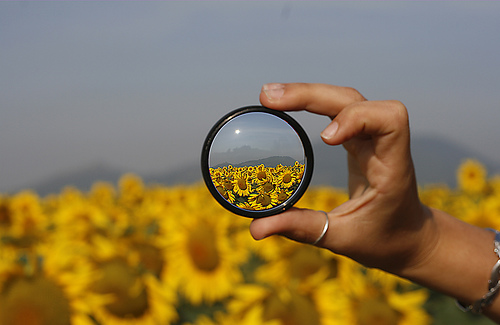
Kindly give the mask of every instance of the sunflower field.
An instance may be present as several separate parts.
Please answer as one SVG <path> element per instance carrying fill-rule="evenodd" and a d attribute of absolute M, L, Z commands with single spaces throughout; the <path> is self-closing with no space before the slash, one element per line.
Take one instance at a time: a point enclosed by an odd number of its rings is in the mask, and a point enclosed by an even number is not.
<path fill-rule="evenodd" d="M 263 210 L 272 208 L 286 201 L 293 194 L 300 184 L 305 170 L 305 165 L 296 161 L 293 166 L 288 166 L 279 164 L 274 167 L 267 167 L 262 164 L 255 166 L 250 166 L 236 167 L 231 165 L 227 166 L 209 169 L 211 179 L 218 192 L 229 202 L 242 209 L 251 210 Z"/>
<path fill-rule="evenodd" d="M 42 198 L 28 190 L 13 194 L 0 195 L 0 325 L 60 324 L 83 325 L 163 325 L 262 324 L 266 325 L 363 324 L 493 324 L 483 317 L 474 317 L 459 311 L 451 299 L 381 271 L 365 268 L 350 260 L 309 245 L 299 244 L 281 237 L 272 237 L 258 242 L 253 240 L 248 231 L 249 219 L 236 216 L 220 207 L 202 183 L 182 186 L 145 185 L 137 175 L 127 174 L 115 185 L 98 181 L 87 193 L 68 187 L 59 193 Z M 500 228 L 500 177 L 488 176 L 482 164 L 474 160 L 466 160 L 457 171 L 457 188 L 440 185 L 428 185 L 419 190 L 425 204 L 444 210 L 459 218 L 482 227 Z M 345 190 L 328 187 L 311 187 L 296 206 L 328 211 L 349 199 Z"/>

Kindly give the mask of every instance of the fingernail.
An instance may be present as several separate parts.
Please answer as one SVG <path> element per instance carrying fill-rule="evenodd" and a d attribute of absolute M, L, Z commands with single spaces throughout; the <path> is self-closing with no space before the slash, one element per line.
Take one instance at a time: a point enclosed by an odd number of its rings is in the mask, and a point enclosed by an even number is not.
<path fill-rule="evenodd" d="M 321 133 L 321 137 L 328 140 L 329 139 L 333 138 L 337 132 L 339 126 L 337 121 L 332 121 Z"/>
<path fill-rule="evenodd" d="M 271 83 L 267 84 L 264 84 L 262 88 L 263 91 L 267 97 L 270 102 L 276 101 L 280 99 L 283 96 L 284 92 L 285 85 L 278 83 Z"/>

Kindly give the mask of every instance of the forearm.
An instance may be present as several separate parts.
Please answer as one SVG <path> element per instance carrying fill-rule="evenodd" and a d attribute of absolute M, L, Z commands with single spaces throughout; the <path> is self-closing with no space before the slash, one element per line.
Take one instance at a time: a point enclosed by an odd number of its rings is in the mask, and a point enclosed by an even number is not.
<path fill-rule="evenodd" d="M 461 221 L 439 210 L 430 209 L 432 223 L 438 234 L 437 242 L 425 259 L 406 269 L 402 270 L 400 275 L 429 288 L 453 297 L 468 305 L 483 297 L 488 289 L 488 281 L 491 275 L 491 271 L 498 259 L 494 251 L 494 233 Z M 500 323 L 500 296 L 494 300 L 493 304 L 484 310 L 484 314 Z"/>

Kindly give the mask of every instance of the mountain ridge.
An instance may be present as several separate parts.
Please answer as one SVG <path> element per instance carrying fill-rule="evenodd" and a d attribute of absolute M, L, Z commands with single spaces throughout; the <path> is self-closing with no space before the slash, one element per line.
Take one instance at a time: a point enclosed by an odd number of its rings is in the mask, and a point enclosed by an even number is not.
<path fill-rule="evenodd" d="M 246 161 L 241 163 L 233 163 L 225 162 L 217 165 L 212 168 L 217 168 L 226 167 L 230 165 L 234 167 L 253 166 L 258 166 L 262 164 L 266 167 L 275 167 L 279 164 L 286 166 L 292 166 L 295 164 L 296 160 L 291 157 L 287 156 L 272 156 L 270 157 L 253 160 Z"/>
<path fill-rule="evenodd" d="M 433 184 L 446 184 L 453 188 L 456 183 L 456 170 L 464 159 L 471 158 L 476 159 L 485 165 L 490 175 L 500 173 L 500 163 L 487 158 L 471 149 L 444 138 L 432 136 L 423 136 L 412 139 L 412 154 L 418 181 L 420 185 Z M 8 191 L 8 193 L 14 193 L 26 189 L 32 189 L 42 196 L 58 193 L 66 186 L 72 186 L 87 192 L 95 182 L 102 181 L 116 184 L 122 175 L 131 172 L 102 163 L 96 163 L 89 166 L 49 177 L 44 181 Z M 342 146 L 328 146 L 321 141 L 313 142 L 314 160 L 314 168 L 311 186 L 320 185 L 326 185 L 341 188 L 347 188 L 347 162 L 346 153 Z M 189 184 L 201 181 L 202 177 L 199 161 L 195 161 L 164 172 L 138 174 L 146 184 L 154 183 L 169 186 L 180 184 Z"/>

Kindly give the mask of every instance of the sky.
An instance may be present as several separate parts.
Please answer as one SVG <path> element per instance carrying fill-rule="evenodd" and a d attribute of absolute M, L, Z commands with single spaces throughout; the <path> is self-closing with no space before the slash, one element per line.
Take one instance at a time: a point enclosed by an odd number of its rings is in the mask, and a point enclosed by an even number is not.
<path fill-rule="evenodd" d="M 304 163 L 304 146 L 297 132 L 289 123 L 274 115 L 263 112 L 247 112 L 232 118 L 224 124 L 221 128 L 217 130 L 211 143 L 209 157 L 209 166 L 214 167 L 223 163 L 229 163 L 236 165 L 249 161 L 253 161 L 276 156 L 288 157 L 300 162 Z M 210 140 L 213 136 L 209 132 Z"/>
<path fill-rule="evenodd" d="M 28 186 L 64 172 L 68 172 L 98 163 L 141 174 L 164 172 L 198 161 L 205 136 L 219 118 L 235 108 L 257 104 L 261 85 L 270 82 L 318 82 L 354 87 L 370 100 L 398 99 L 408 107 L 413 136 L 430 135 L 443 136 L 499 161 L 500 86 L 500 1 L 353 2 L 237 1 L 231 2 L 187 1 L 119 2 L 64 2 L 12 1 L 0 3 L 0 192 Z M 330 122 L 327 118 L 301 112 L 293 115 L 306 130 L 312 142 L 320 141 L 319 133 Z"/>

